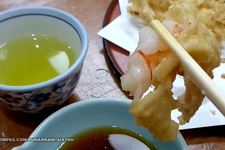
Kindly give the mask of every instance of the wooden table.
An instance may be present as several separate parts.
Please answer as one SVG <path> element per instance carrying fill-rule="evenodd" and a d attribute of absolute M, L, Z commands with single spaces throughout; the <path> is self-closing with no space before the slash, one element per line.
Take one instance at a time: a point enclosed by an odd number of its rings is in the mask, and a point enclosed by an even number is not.
<path fill-rule="evenodd" d="M 97 33 L 102 27 L 103 18 L 108 6 L 112 0 L 0 0 L 0 12 L 11 8 L 15 8 L 21 6 L 40 5 L 49 6 L 61 9 L 70 13 L 79 19 L 83 24 L 87 30 L 90 39 L 89 50 L 84 64 L 84 68 L 82 74 L 79 84 L 74 93 L 74 94 L 68 101 L 65 105 L 83 99 L 102 97 L 115 97 L 126 98 L 126 96 L 120 88 L 118 80 L 111 71 L 108 62 L 105 57 L 102 42 L 102 38 L 97 35 Z M 10 111 L 1 106 L 0 107 L 0 137 L 12 137 L 25 138 L 29 136 L 42 120 L 46 118 L 50 114 L 44 114 L 34 115 L 24 114 Z M 185 139 L 191 150 L 221 150 L 225 149 L 225 125 L 220 127 L 216 127 L 201 129 L 197 129 L 181 131 Z M 0 142 L 0 150 L 9 150 L 13 147 L 22 144 L 22 142 Z"/>

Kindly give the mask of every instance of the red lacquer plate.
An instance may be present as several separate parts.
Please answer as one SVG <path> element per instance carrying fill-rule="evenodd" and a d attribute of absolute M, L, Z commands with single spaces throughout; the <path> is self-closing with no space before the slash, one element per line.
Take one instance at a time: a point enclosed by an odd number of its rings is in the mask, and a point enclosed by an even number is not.
<path fill-rule="evenodd" d="M 114 73 L 119 77 L 123 75 L 126 72 L 127 68 L 127 64 L 128 60 L 129 52 L 112 43 L 111 42 L 104 39 L 103 38 L 103 43 L 106 54 L 109 59 L 113 69 Z M 118 0 L 113 0 L 109 6 L 104 18 L 103 24 L 103 28 L 104 27 L 110 23 L 121 14 L 119 6 Z"/>

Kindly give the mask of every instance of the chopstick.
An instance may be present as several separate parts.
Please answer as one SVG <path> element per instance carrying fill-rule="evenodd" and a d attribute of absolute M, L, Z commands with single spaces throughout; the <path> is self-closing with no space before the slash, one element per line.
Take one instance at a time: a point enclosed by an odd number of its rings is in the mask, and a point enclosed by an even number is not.
<path fill-rule="evenodd" d="M 162 24 L 157 20 L 153 20 L 150 25 L 153 29 L 162 39 L 169 47 L 174 53 L 178 58 L 186 70 L 185 70 L 187 74 L 196 85 L 197 87 L 203 91 L 203 94 L 207 96 L 215 106 L 219 109 L 221 113 L 225 116 L 225 97 L 218 89 L 215 85 L 210 77 L 206 73 L 196 62 L 187 52 L 178 42 Z"/>

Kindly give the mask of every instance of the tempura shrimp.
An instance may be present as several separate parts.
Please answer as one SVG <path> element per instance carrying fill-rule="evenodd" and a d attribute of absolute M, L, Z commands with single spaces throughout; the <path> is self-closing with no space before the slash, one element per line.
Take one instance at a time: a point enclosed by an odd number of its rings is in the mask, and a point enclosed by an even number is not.
<path fill-rule="evenodd" d="M 151 28 L 146 27 L 139 30 L 139 42 L 136 50 L 129 58 L 128 70 L 121 78 L 121 82 L 122 88 L 130 93 L 134 97 L 130 107 L 130 111 L 136 119 L 136 124 L 145 127 L 157 138 L 163 141 L 172 141 L 176 139 L 178 132 L 178 126 L 183 124 L 188 123 L 200 107 L 204 97 L 204 95 L 201 91 L 192 81 L 186 73 L 185 67 L 163 42 Z M 136 18 L 140 18 L 145 22 L 146 26 L 149 26 L 151 21 L 155 19 L 159 20 L 197 63 L 201 66 L 208 75 L 213 79 L 213 70 L 220 65 L 220 39 L 222 32 L 218 37 L 218 32 L 223 31 L 220 29 L 216 31 L 217 27 L 222 28 L 215 24 L 216 27 L 208 28 L 209 26 L 202 22 L 202 19 L 206 19 L 205 15 L 199 16 L 198 14 L 199 8 L 191 2 L 187 1 L 180 1 L 177 3 L 173 3 L 160 2 L 160 6 L 153 0 L 129 0 L 133 5 L 127 8 L 128 12 Z M 173 96 L 172 90 L 174 81 L 177 75 L 183 76 L 184 81 L 185 91 L 175 98 Z M 171 111 L 175 109 L 182 113 L 178 118 L 178 124 L 171 119 Z M 217 12 L 210 14 L 218 17 Z M 218 2 L 215 2 L 217 7 Z M 147 89 L 151 86 L 150 90 Z"/>
<path fill-rule="evenodd" d="M 148 90 L 148 89 L 152 84 L 152 80 L 154 80 L 153 71 L 154 73 L 155 69 L 161 61 L 166 56 L 171 52 L 168 50 L 168 46 L 164 43 L 152 29 L 148 27 L 145 27 L 140 29 L 139 34 L 139 42 L 137 47 L 135 51 L 132 55 L 129 56 L 128 63 L 128 68 L 129 68 L 126 74 L 125 74 L 121 77 L 121 81 L 122 89 L 126 91 L 129 91 L 130 96 L 134 96 L 134 99 L 141 98 L 142 94 Z M 167 20 L 161 23 L 163 23 L 163 24 L 168 30 L 171 34 L 178 34 L 183 30 L 183 26 L 171 20 Z M 128 82 L 132 80 L 134 82 Z"/>
<path fill-rule="evenodd" d="M 129 91 L 131 96 L 134 96 L 134 100 L 131 105 L 130 110 L 136 118 L 136 122 L 138 125 L 142 125 L 148 128 L 150 132 L 154 133 L 155 137 L 165 141 L 169 141 L 171 139 L 176 139 L 177 133 L 173 131 L 178 129 L 178 125 L 176 122 L 172 121 L 170 115 L 172 110 L 180 106 L 180 101 L 174 101 L 172 97 L 168 98 L 171 94 L 172 84 L 175 78 L 175 73 L 173 78 L 169 79 L 165 76 L 172 72 L 171 68 L 173 69 L 178 63 L 178 61 L 169 61 L 172 60 L 176 60 L 173 54 L 168 47 L 158 36 L 151 28 L 146 27 L 139 30 L 139 41 L 138 46 L 133 54 L 129 57 L 128 66 L 128 70 L 121 78 L 121 83 L 123 90 Z M 183 27 L 174 21 L 170 20 L 163 21 L 163 23 L 170 33 L 174 34 L 178 34 L 183 31 Z M 156 89 L 143 97 L 143 93 L 145 93 L 152 84 Z M 159 134 L 158 130 L 163 131 L 164 135 Z M 158 99 L 162 95 L 167 98 Z M 161 125 L 162 118 L 164 123 Z M 148 110 L 143 108 L 148 107 Z"/>
<path fill-rule="evenodd" d="M 169 48 L 150 27 L 146 27 L 139 30 L 139 43 L 134 53 L 129 57 L 128 70 L 121 78 L 121 85 L 123 90 L 129 91 L 131 96 L 135 96 L 131 104 L 130 111 L 136 118 L 136 124 L 146 127 L 150 132 L 154 134 L 154 137 L 164 141 L 173 141 L 177 136 L 179 125 L 187 123 L 200 107 L 204 96 L 199 89 L 185 73 L 184 69 L 175 55 L 171 52 Z M 218 65 L 218 61 L 212 62 L 211 61 L 215 58 L 219 57 L 218 49 L 214 45 L 215 41 L 204 35 L 211 35 L 212 39 L 214 39 L 213 33 L 202 24 L 197 27 L 191 28 L 185 24 L 179 23 L 173 20 L 166 20 L 162 22 L 165 27 L 181 44 L 189 53 L 202 67 L 206 68 L 205 70 L 210 76 L 212 73 L 212 68 L 214 68 Z M 173 83 L 177 74 L 182 75 L 183 76 L 186 89 L 177 99 L 173 98 L 172 94 Z M 171 110 L 178 109 L 182 115 L 178 117 L 179 121 L 179 124 L 170 119 L 171 117 Z M 154 90 L 145 94 L 150 86 L 154 86 Z M 210 63 L 210 67 L 204 67 Z M 201 46 L 206 45 L 208 46 Z"/>

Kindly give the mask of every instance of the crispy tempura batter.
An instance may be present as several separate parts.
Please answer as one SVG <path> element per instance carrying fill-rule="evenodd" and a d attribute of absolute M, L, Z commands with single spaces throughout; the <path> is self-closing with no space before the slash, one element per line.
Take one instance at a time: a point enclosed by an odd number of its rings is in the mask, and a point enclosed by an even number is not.
<path fill-rule="evenodd" d="M 183 68 L 179 61 L 169 49 L 162 46 L 165 43 L 158 41 L 157 43 L 158 37 L 153 33 L 152 29 L 144 27 L 146 29 L 141 29 L 139 35 L 140 36 L 138 46 L 135 52 L 130 56 L 128 70 L 121 78 L 121 83 L 123 90 L 132 91 L 129 95 L 134 96 L 130 109 L 131 113 L 136 117 L 136 123 L 149 129 L 150 132 L 154 133 L 154 136 L 164 141 L 174 141 L 178 132 L 178 124 L 171 120 L 171 111 L 174 109 L 178 109 L 182 114 L 179 118 L 179 124 L 184 124 L 190 121 L 191 117 L 196 113 L 200 106 L 204 97 L 201 91 L 191 80 L 185 73 L 185 68 Z M 149 25 L 152 19 L 158 19 L 163 22 L 165 26 L 184 48 L 206 72 L 211 77 L 213 77 L 212 70 L 220 65 L 220 44 L 224 37 L 225 30 L 224 26 L 225 15 L 221 13 L 225 8 L 224 0 L 213 1 L 209 0 L 129 0 L 133 5 L 127 9 L 129 13 L 144 20 L 147 26 Z M 179 96 L 177 100 L 172 97 L 173 93 L 171 92 L 175 78 L 178 74 L 183 76 L 186 89 L 183 95 Z M 155 87 L 154 91 L 150 92 L 143 98 L 140 96 L 147 90 L 146 85 L 150 85 Z M 163 48 L 163 49 L 158 49 L 155 53 L 155 46 Z M 150 73 L 144 69 L 148 65 Z M 145 77 L 141 79 L 138 77 Z"/>
<path fill-rule="evenodd" d="M 162 21 L 166 18 L 170 8 L 174 5 L 179 4 L 192 4 L 197 10 L 195 16 L 197 16 L 198 20 L 206 25 L 208 29 L 212 30 L 215 34 L 217 38 L 217 40 L 221 41 L 224 40 L 225 36 L 225 24 L 225 15 L 224 11 L 225 7 L 225 0 L 129 0 L 130 3 L 132 3 L 132 6 L 128 7 L 128 12 L 132 15 L 136 17 L 140 18 L 145 21 L 146 24 L 149 25 L 150 21 L 154 19 L 158 19 L 158 20 Z"/>

